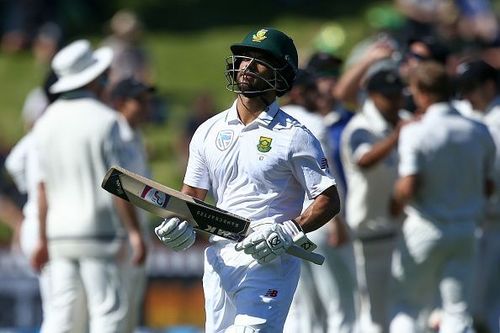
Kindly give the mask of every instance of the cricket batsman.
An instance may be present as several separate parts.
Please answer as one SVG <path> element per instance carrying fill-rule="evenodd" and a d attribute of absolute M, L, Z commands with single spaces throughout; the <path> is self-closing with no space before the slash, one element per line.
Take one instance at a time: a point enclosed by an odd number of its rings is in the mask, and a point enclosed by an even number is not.
<path fill-rule="evenodd" d="M 238 244 L 217 236 L 210 236 L 210 245 L 205 252 L 203 284 L 205 297 L 206 322 L 205 329 L 207 333 L 223 332 L 230 333 L 281 333 L 296 288 L 300 272 L 300 260 L 286 253 L 287 248 L 303 239 L 305 234 L 322 226 L 339 212 L 340 206 L 335 179 L 330 175 L 325 157 L 318 140 L 299 122 L 281 110 L 276 99 L 292 88 L 298 65 L 297 50 L 291 38 L 282 32 L 272 28 L 255 29 L 246 35 L 241 43 L 231 45 L 232 54 L 226 60 L 227 89 L 236 93 L 236 99 L 231 107 L 206 121 L 196 130 L 189 147 L 189 158 L 182 192 L 204 201 L 209 192 L 214 198 L 218 207 L 250 219 L 253 233 Z M 155 230 L 158 237 L 165 245 L 176 251 L 185 250 L 195 242 L 196 233 L 188 222 L 176 217 L 171 217 L 163 221 Z M 301 214 L 305 196 L 313 201 L 310 206 Z"/>

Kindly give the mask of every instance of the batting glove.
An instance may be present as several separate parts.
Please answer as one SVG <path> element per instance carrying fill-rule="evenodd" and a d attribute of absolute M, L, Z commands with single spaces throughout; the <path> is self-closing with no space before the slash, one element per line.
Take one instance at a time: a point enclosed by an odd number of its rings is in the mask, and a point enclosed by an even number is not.
<path fill-rule="evenodd" d="M 266 224 L 262 226 L 243 240 L 235 245 L 236 250 L 241 251 L 243 250 L 246 254 L 249 254 L 261 264 L 268 263 L 272 261 L 284 253 L 294 243 L 294 239 L 304 234 L 299 225 L 290 220 L 280 224 L 276 223 Z"/>
<path fill-rule="evenodd" d="M 186 221 L 181 221 L 181 219 L 177 217 L 172 217 L 163 220 L 161 224 L 155 228 L 155 233 L 162 243 L 175 251 L 181 251 L 187 249 L 195 243 L 196 234 L 192 226 Z"/>

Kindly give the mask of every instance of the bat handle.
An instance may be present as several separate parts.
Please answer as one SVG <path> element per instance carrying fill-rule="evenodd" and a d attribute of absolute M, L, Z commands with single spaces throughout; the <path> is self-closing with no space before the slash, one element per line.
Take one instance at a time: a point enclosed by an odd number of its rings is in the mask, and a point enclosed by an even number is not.
<path fill-rule="evenodd" d="M 322 255 L 317 253 L 311 252 L 309 252 L 302 248 L 296 245 L 293 245 L 288 248 L 286 252 L 289 254 L 294 256 L 311 262 L 318 265 L 322 265 L 325 261 L 325 257 Z"/>

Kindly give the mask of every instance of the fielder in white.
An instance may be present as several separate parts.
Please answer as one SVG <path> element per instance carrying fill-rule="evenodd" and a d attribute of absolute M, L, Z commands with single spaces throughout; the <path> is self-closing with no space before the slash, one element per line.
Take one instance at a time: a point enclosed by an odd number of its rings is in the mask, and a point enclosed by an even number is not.
<path fill-rule="evenodd" d="M 20 227 L 20 243 L 21 249 L 28 261 L 32 258 L 36 247 L 39 236 L 39 225 L 38 221 L 39 217 L 38 202 L 38 184 L 40 180 L 40 173 L 37 154 L 36 144 L 32 129 L 35 123 L 45 110 L 50 102 L 58 96 L 50 94 L 49 97 L 42 87 L 37 87 L 30 92 L 26 98 L 22 113 L 25 127 L 28 131 L 12 149 L 6 160 L 5 167 L 13 179 L 19 191 L 27 194 L 27 200 L 23 208 L 23 220 Z M 75 333 L 87 331 L 88 316 L 85 307 L 85 298 L 81 285 L 78 286 L 77 305 L 74 312 L 74 320 L 75 324 L 71 332 Z M 49 302 L 50 281 L 48 271 L 48 264 L 40 271 L 39 278 L 39 284 L 43 315 L 45 317 L 50 317 L 52 309 Z M 49 84 L 53 83 L 53 78 L 50 74 L 46 80 L 44 87 Z"/>
<path fill-rule="evenodd" d="M 360 331 L 376 333 L 388 332 L 387 315 L 389 295 L 388 289 L 391 271 L 391 260 L 402 218 L 396 219 L 391 216 L 390 207 L 393 186 L 398 176 L 398 158 L 397 147 L 400 129 L 403 123 L 411 117 L 410 113 L 403 110 L 403 83 L 399 75 L 396 64 L 385 61 L 374 64 L 368 71 L 364 78 L 367 97 L 362 108 L 347 125 L 342 135 L 341 145 L 342 161 L 345 172 L 348 191 L 346 199 L 346 220 L 353 232 L 359 292 L 361 300 L 360 309 Z"/>
<path fill-rule="evenodd" d="M 151 174 L 146 151 L 140 127 L 148 118 L 149 112 L 149 105 L 154 88 L 146 85 L 132 78 L 126 78 L 116 83 L 110 93 L 110 100 L 111 104 L 119 113 L 119 122 L 121 131 L 121 137 L 125 144 L 123 152 L 127 160 L 128 170 L 151 179 Z M 127 278 L 125 279 L 126 285 L 125 289 L 129 292 L 128 298 L 129 302 L 128 312 L 126 318 L 126 325 L 122 333 L 133 333 L 137 327 L 140 317 L 143 301 L 144 293 L 146 289 L 147 281 L 146 268 L 145 264 L 136 265 L 132 262 L 128 265 L 124 265 L 123 271 Z M 139 219 L 140 226 L 143 237 L 149 247 L 150 240 L 148 224 L 148 214 L 143 210 L 136 207 L 136 213 Z"/>
<path fill-rule="evenodd" d="M 79 40 L 70 44 L 57 53 L 52 62 L 52 67 L 59 78 L 50 88 L 51 93 L 62 93 L 57 101 L 51 104 L 35 126 L 33 132 L 36 142 L 41 181 L 38 187 L 39 194 L 40 234 L 32 265 L 39 270 L 49 261 L 49 302 L 54 311 L 52 316 L 44 318 L 42 333 L 69 332 L 73 325 L 73 314 L 78 283 L 82 283 L 86 294 L 91 333 L 122 333 L 127 307 L 127 294 L 123 288 L 120 267 L 123 261 L 127 235 L 120 221 L 126 224 L 129 239 L 135 251 L 134 263 L 141 264 L 145 259 L 145 247 L 133 206 L 126 201 L 114 199 L 99 187 L 107 170 L 114 164 L 128 166 L 124 152 L 116 112 L 99 101 L 99 97 L 105 86 L 106 71 L 111 63 L 112 53 L 108 48 L 102 48 L 94 52 L 87 40 Z"/>
<path fill-rule="evenodd" d="M 325 256 L 325 263 L 321 266 L 315 265 L 305 261 L 302 264 L 299 282 L 284 329 L 288 333 L 307 333 L 322 332 L 349 333 L 354 332 L 356 320 L 356 313 L 355 290 L 356 285 L 353 250 L 352 245 L 347 237 L 340 239 L 342 235 L 347 235 L 347 230 L 342 233 L 341 229 L 345 229 L 344 223 L 338 216 L 333 220 L 309 234 L 310 239 L 318 245 L 317 252 Z M 288 96 L 292 103 L 281 107 L 284 111 L 309 129 L 320 142 L 324 152 L 330 153 L 327 137 L 324 117 L 316 111 L 318 95 L 317 77 L 307 70 L 299 70 L 297 80 Z M 336 233 L 340 241 L 333 246 L 330 241 L 330 233 Z M 305 200 L 304 209 L 309 206 L 311 200 Z"/>
<path fill-rule="evenodd" d="M 488 202 L 484 219 L 481 224 L 481 232 L 479 243 L 478 259 L 474 295 L 473 312 L 476 320 L 486 325 L 491 332 L 500 332 L 500 199 L 500 83 L 498 70 L 482 60 L 473 60 L 460 64 L 457 68 L 457 77 L 458 87 L 462 97 L 470 103 L 474 111 L 474 119 L 478 119 L 486 124 L 494 140 L 497 149 L 494 174 L 495 192 Z"/>
<path fill-rule="evenodd" d="M 399 178 L 394 187 L 394 205 L 406 206 L 407 217 L 403 223 L 402 235 L 395 250 L 392 273 L 396 287 L 393 292 L 394 302 L 391 312 L 390 333 L 423 332 L 424 328 L 418 326 L 416 322 L 422 310 L 433 305 L 436 294 L 440 296 L 440 306 L 443 311 L 439 333 L 472 332 L 472 319 L 470 313 L 470 301 L 476 244 L 474 231 L 482 216 L 487 197 L 493 190 L 493 176 L 495 153 L 495 144 L 485 125 L 464 117 L 450 104 L 451 92 L 451 80 L 442 65 L 430 61 L 419 64 L 410 75 L 410 88 L 416 104 L 424 113 L 421 119 L 402 128 L 399 141 Z"/>
<path fill-rule="evenodd" d="M 240 43 L 231 45 L 232 56 L 227 59 L 228 89 L 238 94 L 232 107 L 211 118 L 200 126 L 194 135 L 190 145 L 190 154 L 182 192 L 204 200 L 209 190 L 213 194 L 217 206 L 253 220 L 251 227 L 256 231 L 238 244 L 216 237 L 211 237 L 211 246 L 206 249 L 203 283 L 205 295 L 206 333 L 220 333 L 250 332 L 270 333 L 281 332 L 296 288 L 300 272 L 300 263 L 298 259 L 285 253 L 286 249 L 306 232 L 317 229 L 339 212 L 339 201 L 334 178 L 328 173 L 326 160 L 317 139 L 303 126 L 280 109 L 275 99 L 292 87 L 298 62 L 297 52 L 292 40 L 282 32 L 271 28 L 253 30 Z M 195 242 L 195 233 L 188 223 L 171 217 L 154 230 L 162 242 L 174 250 L 185 250 Z M 304 196 L 314 201 L 301 215 Z"/>

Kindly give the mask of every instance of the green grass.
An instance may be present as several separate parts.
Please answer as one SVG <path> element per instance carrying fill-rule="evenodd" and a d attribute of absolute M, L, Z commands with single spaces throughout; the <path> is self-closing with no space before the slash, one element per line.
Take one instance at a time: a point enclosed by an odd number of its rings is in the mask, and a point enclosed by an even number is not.
<path fill-rule="evenodd" d="M 159 126 L 151 125 L 145 128 L 146 142 L 150 150 L 154 178 L 169 186 L 180 187 L 183 173 L 179 166 L 176 146 L 182 132 L 183 124 L 187 116 L 194 97 L 201 91 L 209 91 L 214 97 L 219 110 L 223 110 L 232 102 L 234 95 L 225 89 L 224 68 L 224 60 L 229 54 L 229 45 L 242 39 L 245 34 L 254 27 L 246 26 L 237 26 L 233 27 L 216 28 L 194 33 L 163 33 L 147 34 L 145 44 L 150 53 L 153 66 L 154 78 L 159 91 L 169 99 L 169 120 L 165 125 Z M 0 124 L 0 138 L 6 145 L 12 145 L 22 136 L 23 132 L 20 114 L 25 97 L 28 91 L 40 83 L 47 68 L 36 64 L 29 53 L 15 56 L 0 55 L 0 75 L 3 79 L 3 87 L 0 91 L 0 99 L 2 103 L 2 120 Z M 303 60 L 312 53 L 312 41 L 319 30 L 327 21 L 287 17 L 268 24 L 285 31 L 293 37 L 298 48 L 299 55 Z M 362 27 L 357 25 L 355 20 L 340 20 L 349 32 L 348 41 L 350 45 L 361 38 L 364 32 Z M 99 38 L 95 36 L 89 36 L 97 45 Z"/>

